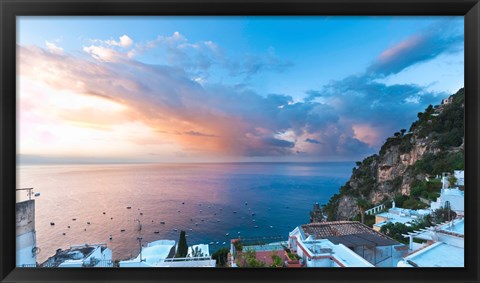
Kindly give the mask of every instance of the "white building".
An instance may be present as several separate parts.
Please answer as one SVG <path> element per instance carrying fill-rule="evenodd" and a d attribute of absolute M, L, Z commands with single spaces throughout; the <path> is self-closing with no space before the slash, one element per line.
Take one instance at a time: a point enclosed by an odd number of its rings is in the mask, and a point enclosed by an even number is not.
<path fill-rule="evenodd" d="M 41 264 L 42 267 L 113 267 L 112 258 L 112 251 L 106 247 L 106 244 L 85 244 L 83 245 L 71 246 L 70 248 L 65 250 L 59 249 L 57 250 L 55 255 L 51 257 Z"/>
<path fill-rule="evenodd" d="M 459 186 L 464 186 L 464 170 L 455 170 L 454 173 L 454 175 L 457 180 L 456 185 Z"/>
<path fill-rule="evenodd" d="M 142 247 L 141 252 L 136 258 L 119 262 L 120 267 L 216 267 L 216 261 L 210 257 L 208 245 L 202 244 L 189 247 L 187 257 L 183 258 L 175 258 L 176 242 L 173 240 L 159 240 L 147 244 L 147 247 Z"/>
<path fill-rule="evenodd" d="M 19 202 L 15 204 L 16 212 L 16 267 L 36 267 L 36 261 L 37 249 L 36 242 L 35 219 L 35 200 L 29 200 L 25 201 Z"/>
<path fill-rule="evenodd" d="M 428 242 L 412 252 L 396 265 L 399 267 L 464 267 L 464 219 L 460 218 L 441 225 L 413 233 L 404 236 L 410 238 L 411 243 L 414 237 Z"/>
<path fill-rule="evenodd" d="M 366 260 L 344 245 L 342 244 L 335 244 L 326 239 L 314 240 L 312 236 L 306 237 L 308 238 L 302 241 L 298 234 L 290 238 L 295 242 L 294 246 L 297 248 L 296 252 L 302 259 L 304 266 L 309 267 L 375 267 L 371 263 Z"/>
<path fill-rule="evenodd" d="M 457 188 L 449 188 L 447 189 L 441 189 L 441 193 L 439 198 L 434 202 L 431 203 L 431 210 L 435 210 L 441 207 L 445 207 L 447 200 L 450 204 L 451 210 L 455 211 L 458 215 L 464 215 L 464 202 L 465 204 L 464 195 L 464 191 L 462 191 Z"/>
<path fill-rule="evenodd" d="M 386 212 L 375 215 L 375 224 L 373 225 L 373 229 L 379 232 L 382 226 L 388 223 L 401 223 L 407 225 L 405 226 L 410 226 L 416 222 L 420 221 L 427 215 L 431 214 L 432 210 L 428 209 L 423 209 L 415 210 L 395 207 L 394 201 L 392 207 Z"/>
<path fill-rule="evenodd" d="M 406 252 L 407 247 L 359 222 L 351 221 L 336 221 L 334 222 L 326 222 L 312 223 L 299 226 L 289 233 L 289 248 L 299 254 L 302 258 L 304 265 L 309 266 L 355 266 L 364 267 L 368 266 L 385 267 L 395 267 L 397 263 Z"/>

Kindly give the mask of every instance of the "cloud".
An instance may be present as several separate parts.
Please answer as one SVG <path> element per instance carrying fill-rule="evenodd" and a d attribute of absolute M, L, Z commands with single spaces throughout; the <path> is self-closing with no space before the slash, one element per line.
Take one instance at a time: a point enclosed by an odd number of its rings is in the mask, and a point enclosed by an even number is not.
<path fill-rule="evenodd" d="M 69 54 L 59 54 L 36 47 L 17 47 L 20 77 L 40 81 L 59 92 L 66 91 L 86 97 L 97 97 L 123 106 L 121 112 L 105 116 L 98 114 L 82 120 L 82 116 L 88 116 L 89 108 L 73 111 L 69 114 L 63 111 L 54 114 L 65 121 L 83 121 L 86 127 L 99 127 L 106 130 L 116 129 L 115 121 L 131 121 L 145 125 L 144 132 L 150 131 L 154 136 L 138 138 L 133 135 L 129 138 L 140 144 L 165 144 L 171 147 L 153 151 L 160 156 L 166 152 L 185 155 L 214 156 L 282 157 L 286 156 L 319 160 L 357 159 L 377 151 L 384 139 L 415 120 L 416 114 L 429 104 L 437 104 L 443 94 L 428 91 L 422 86 L 411 84 L 397 84 L 387 85 L 376 80 L 443 53 L 455 51 L 446 43 L 457 44 L 454 33 L 441 35 L 432 31 L 419 34 L 406 39 L 382 53 L 364 74 L 354 75 L 330 82 L 322 88 L 309 90 L 304 101 L 296 101 L 289 95 L 259 93 L 245 85 L 231 85 L 207 82 L 210 70 L 215 67 L 220 67 L 234 75 L 252 76 L 267 71 L 281 72 L 289 68 L 290 64 L 277 58 L 272 49 L 265 54 L 249 54 L 245 60 L 233 60 L 213 41 L 191 42 L 178 31 L 167 37 L 161 36 L 150 42 L 128 44 L 128 39 L 83 47 L 84 51 L 92 56 L 95 60 Z M 157 65 L 143 63 L 136 57 L 147 52 L 157 52 L 166 59 Z M 32 100 L 22 104 L 33 112 L 39 112 Z M 105 124 L 94 122 L 98 119 L 104 119 Z M 439 42 L 439 47 L 431 45 Z M 420 55 L 412 55 L 418 51 Z"/>
<path fill-rule="evenodd" d="M 236 76 L 244 75 L 248 77 L 247 78 L 259 73 L 267 71 L 271 72 L 282 73 L 289 69 L 289 68 L 293 66 L 293 62 L 282 60 L 275 55 L 271 51 L 267 55 L 256 55 L 248 54 L 244 56 L 241 60 L 232 60 L 225 63 L 226 67 L 230 72 L 231 75 Z"/>
<path fill-rule="evenodd" d="M 418 63 L 434 59 L 442 53 L 462 51 L 463 44 L 464 40 L 463 31 L 458 29 L 458 22 L 447 21 L 436 25 L 430 26 L 426 29 L 399 42 L 382 52 L 376 59 L 368 69 L 367 72 L 374 76 L 386 76 L 398 73 L 406 68 Z"/>
<path fill-rule="evenodd" d="M 275 53 L 273 48 L 269 48 L 264 54 L 246 54 L 236 58 L 231 57 L 219 46 L 214 42 L 210 40 L 192 42 L 180 32 L 176 31 L 171 36 L 159 36 L 153 40 L 137 44 L 133 49 L 128 52 L 128 57 L 132 58 L 149 53 L 165 59 L 165 62 L 172 66 L 177 66 L 183 68 L 191 77 L 195 77 L 204 83 L 210 75 L 210 70 L 215 67 L 226 72 L 231 76 L 243 76 L 247 78 L 259 73 L 266 72 L 284 72 L 294 65 L 292 62 L 281 60 Z"/>
<path fill-rule="evenodd" d="M 101 46 L 98 46 L 92 45 L 90 46 L 83 47 L 83 51 L 89 54 L 94 58 L 100 61 L 109 62 L 114 62 L 126 57 L 121 53 L 113 49 Z"/>
<path fill-rule="evenodd" d="M 119 38 L 119 41 L 111 40 L 109 40 L 105 41 L 105 43 L 112 46 L 127 47 L 131 46 L 133 44 L 133 40 L 127 35 L 124 35 Z"/>
<path fill-rule="evenodd" d="M 262 141 L 267 145 L 269 145 L 275 147 L 288 148 L 292 148 L 296 145 L 294 144 L 296 143 L 288 141 L 274 138 L 266 138 Z"/>
<path fill-rule="evenodd" d="M 315 139 L 314 139 L 309 138 L 305 139 L 305 143 L 306 142 L 314 144 L 321 144 L 321 142 Z"/>
<path fill-rule="evenodd" d="M 192 136 L 205 137 L 217 137 L 216 135 L 210 134 L 205 134 L 200 132 L 194 131 L 186 131 L 188 132 L 183 132 L 183 134 Z"/>
<path fill-rule="evenodd" d="M 176 144 L 187 152 L 198 152 L 232 156 L 283 156 L 296 155 L 296 151 L 306 151 L 294 139 L 304 140 L 310 135 L 318 134 L 315 139 L 338 145 L 341 131 L 338 127 L 339 117 L 331 106 L 318 103 L 294 103 L 291 96 L 280 94 L 261 95 L 245 86 L 237 85 L 213 85 L 203 86 L 191 79 L 185 71 L 175 67 L 145 64 L 132 59 L 119 61 L 115 59 L 117 55 L 101 54 L 99 60 L 93 61 L 70 55 L 59 56 L 47 52 L 40 48 L 18 46 L 20 76 L 41 81 L 59 92 L 68 91 L 87 97 L 97 97 L 123 105 L 122 115 L 126 118 L 118 121 L 139 121 L 151 128 L 151 132 L 161 136 L 161 140 Z M 91 115 L 91 119 L 82 119 L 88 112 L 87 108 L 69 114 L 65 113 L 59 118 L 72 121 L 79 119 L 88 123 L 83 125 L 93 127 L 94 120 L 106 118 L 102 116 Z M 98 124 L 102 129 L 112 129 L 111 120 L 105 120 L 105 124 Z M 320 151 L 311 150 L 310 155 L 319 157 Z M 337 148 L 330 148 L 332 154 Z M 116 119 L 113 113 L 110 119 Z"/>
<path fill-rule="evenodd" d="M 56 54 L 63 54 L 64 50 L 64 49 L 51 42 L 47 41 L 45 41 L 45 44 L 48 50 L 53 53 Z"/>

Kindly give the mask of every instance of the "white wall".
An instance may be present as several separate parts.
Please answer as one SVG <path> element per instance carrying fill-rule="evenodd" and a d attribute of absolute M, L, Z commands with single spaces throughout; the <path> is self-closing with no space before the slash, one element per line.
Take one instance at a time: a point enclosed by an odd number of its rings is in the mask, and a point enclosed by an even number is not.
<path fill-rule="evenodd" d="M 34 232 L 29 232 L 24 234 L 16 236 L 16 266 L 28 265 L 32 265 L 36 264 L 36 253 L 33 253 L 32 250 L 36 245 Z"/>
<path fill-rule="evenodd" d="M 35 200 L 28 200 L 26 201 L 15 203 L 16 215 L 16 266 L 28 265 L 32 265 L 36 264 L 36 253 L 32 253 L 32 249 L 36 247 L 35 228 Z"/>

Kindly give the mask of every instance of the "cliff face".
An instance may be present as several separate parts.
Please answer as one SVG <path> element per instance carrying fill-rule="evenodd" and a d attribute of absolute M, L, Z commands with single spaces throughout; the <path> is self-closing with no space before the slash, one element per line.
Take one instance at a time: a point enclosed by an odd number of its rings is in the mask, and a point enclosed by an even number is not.
<path fill-rule="evenodd" d="M 379 153 L 366 158 L 362 162 L 358 162 L 349 181 L 340 189 L 340 193 L 333 196 L 326 206 L 328 218 L 332 220 L 344 220 L 353 218 L 360 212 L 357 204 L 359 199 L 365 199 L 373 206 L 392 199 L 399 195 L 409 195 L 411 183 L 417 180 L 424 180 L 428 176 L 440 174 L 442 170 L 450 171 L 457 168 L 451 168 L 449 161 L 451 158 L 449 153 L 463 151 L 463 132 L 464 92 L 462 88 L 456 94 L 449 97 L 447 102 L 442 101 L 442 104 L 434 107 L 430 106 L 422 113 L 418 113 L 418 120 L 412 124 L 409 132 L 403 129 L 392 137 L 388 138 Z M 461 125 L 461 130 L 457 128 Z"/>

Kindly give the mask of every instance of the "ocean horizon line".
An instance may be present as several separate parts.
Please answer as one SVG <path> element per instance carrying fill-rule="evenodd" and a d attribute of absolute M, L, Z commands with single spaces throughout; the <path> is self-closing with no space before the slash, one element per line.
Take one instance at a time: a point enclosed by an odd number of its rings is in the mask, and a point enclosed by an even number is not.
<path fill-rule="evenodd" d="M 51 166 L 60 165 L 177 165 L 200 164 L 266 164 L 332 164 L 336 164 L 355 163 L 355 161 L 289 161 L 189 161 L 181 162 L 183 161 L 170 162 L 166 161 L 162 162 L 154 161 L 151 162 L 147 161 L 78 161 L 72 162 L 68 161 L 34 162 L 17 162 L 16 166 L 31 166 L 40 165 L 44 166 L 53 165 Z"/>

